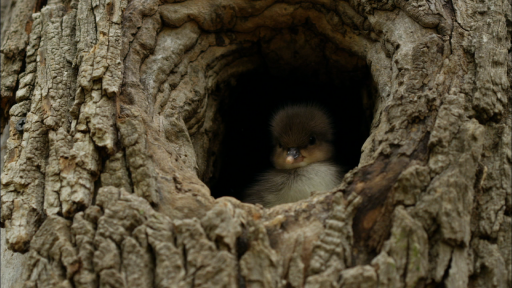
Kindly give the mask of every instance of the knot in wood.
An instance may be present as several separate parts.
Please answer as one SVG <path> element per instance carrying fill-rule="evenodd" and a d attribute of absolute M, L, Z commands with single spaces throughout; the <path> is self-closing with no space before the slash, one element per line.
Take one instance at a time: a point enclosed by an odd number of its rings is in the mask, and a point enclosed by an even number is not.
<path fill-rule="evenodd" d="M 22 118 L 16 123 L 15 128 L 20 134 L 24 132 L 24 127 L 26 122 L 26 118 Z"/>

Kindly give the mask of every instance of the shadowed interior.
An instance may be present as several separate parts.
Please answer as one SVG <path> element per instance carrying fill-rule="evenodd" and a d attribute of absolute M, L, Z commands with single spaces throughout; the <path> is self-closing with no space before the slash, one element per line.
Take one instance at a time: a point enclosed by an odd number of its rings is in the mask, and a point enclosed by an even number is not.
<path fill-rule="evenodd" d="M 333 124 L 335 155 L 333 160 L 347 171 L 358 165 L 362 146 L 369 134 L 372 120 L 374 91 L 371 76 L 366 66 L 360 67 L 356 70 L 340 72 L 334 77 L 327 80 L 324 73 L 316 73 L 312 70 L 278 71 L 265 63 L 258 68 L 240 75 L 221 102 L 219 111 L 225 128 L 220 151 L 215 164 L 216 170 L 210 179 L 204 179 L 211 189 L 212 197 L 231 196 L 242 200 L 244 191 L 256 180 L 259 174 L 272 167 L 271 157 L 273 148 L 269 126 L 270 120 L 275 112 L 286 105 L 298 103 L 314 103 L 322 107 L 328 112 Z"/>

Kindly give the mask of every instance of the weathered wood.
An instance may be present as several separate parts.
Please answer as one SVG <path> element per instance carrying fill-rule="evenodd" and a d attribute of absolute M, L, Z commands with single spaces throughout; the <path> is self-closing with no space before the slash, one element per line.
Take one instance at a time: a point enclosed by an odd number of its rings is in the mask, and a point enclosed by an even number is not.
<path fill-rule="evenodd" d="M 9 121 L 1 183 L 1 220 L 9 250 L 28 253 L 20 284 L 27 287 L 366 287 L 434 287 L 512 287 L 511 221 L 512 205 L 511 170 L 511 96 L 512 63 L 510 23 L 512 19 L 510 2 L 499 0 L 480 3 L 465 1 L 284 1 L 207 0 L 169 1 L 49 1 L 43 8 L 36 2 L 2 0 L 2 8 L 9 7 L 9 18 L 2 20 L 2 112 L 2 131 Z M 362 148 L 360 165 L 349 172 L 336 190 L 299 202 L 266 209 L 226 197 L 213 200 L 204 182 L 216 168 L 212 152 L 218 149 L 224 129 L 219 117 L 219 98 L 230 92 L 226 86 L 239 75 L 264 63 L 277 74 L 299 69 L 335 82 L 341 71 L 358 71 L 368 65 L 376 88 L 371 134 Z M 22 129 L 16 129 L 22 119 L 27 119 Z"/>

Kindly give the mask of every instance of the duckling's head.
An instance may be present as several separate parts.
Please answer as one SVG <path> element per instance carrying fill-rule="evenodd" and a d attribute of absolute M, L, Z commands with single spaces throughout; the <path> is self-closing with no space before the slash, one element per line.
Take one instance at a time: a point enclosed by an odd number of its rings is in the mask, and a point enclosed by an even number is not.
<path fill-rule="evenodd" d="M 333 149 L 331 144 L 332 136 L 332 130 L 330 120 L 324 111 L 317 107 L 310 105 L 294 105 L 282 109 L 276 113 L 271 123 L 271 129 L 275 145 L 273 160 L 275 167 L 279 169 L 292 169 L 302 167 L 315 162 L 324 161 L 330 159 L 333 153 Z"/>

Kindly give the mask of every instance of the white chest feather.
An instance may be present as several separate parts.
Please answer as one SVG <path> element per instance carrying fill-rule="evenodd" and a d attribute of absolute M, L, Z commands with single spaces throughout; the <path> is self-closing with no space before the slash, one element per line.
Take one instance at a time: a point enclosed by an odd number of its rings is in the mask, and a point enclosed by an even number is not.
<path fill-rule="evenodd" d="M 340 184 L 341 178 L 340 169 L 335 165 L 329 162 L 317 162 L 301 168 L 290 170 L 272 170 L 264 174 L 258 183 L 248 191 L 250 202 L 259 203 L 266 207 L 271 207 L 280 204 L 294 202 L 309 197 L 313 191 L 328 191 Z"/>

